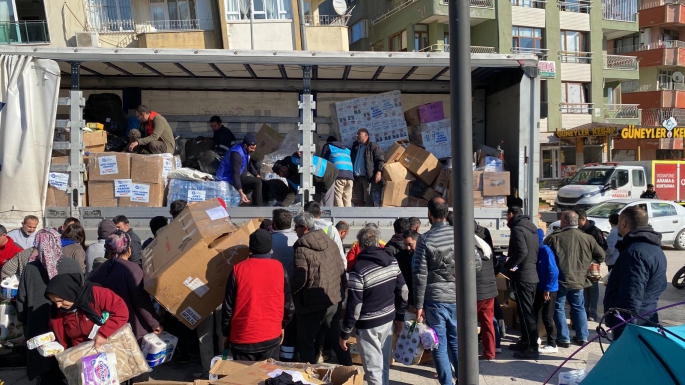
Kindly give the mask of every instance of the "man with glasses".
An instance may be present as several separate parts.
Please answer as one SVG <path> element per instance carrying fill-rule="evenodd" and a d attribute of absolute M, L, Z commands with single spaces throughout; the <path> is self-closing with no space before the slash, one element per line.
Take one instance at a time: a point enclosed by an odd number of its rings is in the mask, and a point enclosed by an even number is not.
<path fill-rule="evenodd" d="M 234 145 L 230 150 L 223 158 L 217 171 L 216 178 L 219 181 L 225 181 L 229 183 L 238 190 L 243 203 L 251 203 L 250 199 L 247 198 L 246 193 L 252 192 L 252 206 L 263 206 L 262 183 L 258 170 L 251 161 L 251 154 L 255 151 L 257 146 L 255 133 L 248 133 L 241 143 Z"/>

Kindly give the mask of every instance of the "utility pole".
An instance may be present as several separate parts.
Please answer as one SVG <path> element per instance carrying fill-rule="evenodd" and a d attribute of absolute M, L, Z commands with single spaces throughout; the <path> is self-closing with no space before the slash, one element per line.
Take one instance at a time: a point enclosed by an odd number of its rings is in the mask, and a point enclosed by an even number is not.
<path fill-rule="evenodd" d="M 458 383 L 462 385 L 477 385 L 479 381 L 479 363 L 478 359 L 476 285 L 474 257 L 475 247 L 474 238 L 473 191 L 472 99 L 470 37 L 470 19 L 469 0 L 450 0 L 449 5 L 449 28 L 451 41 L 450 54 L 450 91 L 452 99 L 451 106 L 452 166 L 452 186 L 460 186 L 460 190 L 454 190 L 452 203 L 454 214 L 455 265 L 458 337 Z"/>
<path fill-rule="evenodd" d="M 251 46 L 251 50 L 255 50 L 254 35 L 254 0 L 249 0 L 250 14 L 250 30 Z"/>

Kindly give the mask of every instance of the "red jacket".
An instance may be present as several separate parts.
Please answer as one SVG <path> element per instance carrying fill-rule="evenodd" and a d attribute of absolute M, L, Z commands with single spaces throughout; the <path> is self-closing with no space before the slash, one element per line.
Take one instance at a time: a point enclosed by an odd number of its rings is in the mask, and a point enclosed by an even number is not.
<path fill-rule="evenodd" d="M 361 251 L 357 241 L 355 241 L 352 245 L 347 255 L 347 271 L 350 272 L 352 271 L 357 259 L 357 257 Z M 383 240 L 379 240 L 379 244 L 381 248 L 384 248 L 386 244 Z"/>
<path fill-rule="evenodd" d="M 0 248 L 0 268 L 2 268 L 5 263 L 16 256 L 19 252 L 23 251 L 23 248 L 17 245 L 10 237 L 6 237 L 7 241 L 5 245 Z"/>
<path fill-rule="evenodd" d="M 50 319 L 50 326 L 56 337 L 56 339 L 65 349 L 72 347 L 89 340 L 89 335 L 95 324 L 87 318 L 83 313 L 78 311 L 71 313 L 59 311 L 56 317 Z M 96 312 L 101 315 L 104 310 L 110 313 L 106 323 L 100 327 L 98 334 L 103 337 L 107 338 L 121 327 L 128 322 L 129 316 L 128 308 L 122 299 L 110 290 L 99 286 L 93 286 L 94 301 L 91 305 Z"/>

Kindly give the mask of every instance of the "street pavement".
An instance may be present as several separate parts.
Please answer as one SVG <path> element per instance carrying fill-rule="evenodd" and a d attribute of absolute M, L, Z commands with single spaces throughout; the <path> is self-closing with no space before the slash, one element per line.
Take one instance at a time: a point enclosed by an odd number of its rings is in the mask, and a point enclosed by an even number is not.
<path fill-rule="evenodd" d="M 543 384 L 557 367 L 579 347 L 560 349 L 558 354 L 548 355 L 541 355 L 537 361 L 521 361 L 513 358 L 513 353 L 507 349 L 508 345 L 516 341 L 518 334 L 515 330 L 502 341 L 503 352 L 497 355 L 497 360 L 489 362 L 480 361 L 480 384 L 491 385 L 512 384 L 516 385 Z M 406 366 L 395 363 L 391 369 L 390 384 L 395 385 L 434 385 L 439 383 L 434 379 L 435 369 L 431 366 Z M 200 378 L 202 370 L 199 360 L 196 356 L 190 364 L 180 364 L 174 361 L 156 368 L 151 375 L 154 380 L 191 381 Z M 670 283 L 671 278 L 685 263 L 685 252 L 677 251 L 669 248 L 665 250 L 668 261 L 668 287 L 660 298 L 659 307 L 685 301 L 685 290 L 676 290 Z M 576 369 L 585 369 L 588 358 L 601 358 L 601 350 L 599 344 L 595 342 L 584 349 L 565 365 L 561 372 Z M 0 369 L 0 381 L 4 381 L 4 385 L 32 385 L 32 381 L 28 381 L 23 367 L 19 369 Z M 660 320 L 667 324 L 681 324 L 685 318 L 685 306 L 680 306 L 660 312 Z M 595 336 L 597 323 L 590 322 L 590 337 Z M 600 283 L 600 310 L 605 288 Z M 557 375 L 548 382 L 557 385 Z M 607 273 L 605 265 L 603 274 Z"/>

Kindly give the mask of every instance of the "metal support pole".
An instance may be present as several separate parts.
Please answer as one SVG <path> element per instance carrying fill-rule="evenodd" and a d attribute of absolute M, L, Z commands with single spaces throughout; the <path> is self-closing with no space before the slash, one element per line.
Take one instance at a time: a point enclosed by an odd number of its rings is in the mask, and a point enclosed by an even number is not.
<path fill-rule="evenodd" d="M 72 217 L 79 218 L 79 208 L 83 205 L 82 196 L 85 192 L 85 187 L 83 181 L 83 151 L 82 128 L 84 125 L 82 121 L 83 109 L 85 102 L 82 93 L 79 89 L 80 67 L 80 62 L 71 62 L 71 78 L 70 105 L 70 118 L 69 122 L 70 140 L 69 163 L 70 164 L 69 175 L 70 209 Z"/>
<path fill-rule="evenodd" d="M 306 26 L 305 16 L 304 11 L 304 1 L 302 0 L 298 0 L 298 8 L 300 23 L 300 35 L 302 43 L 301 43 L 303 51 L 307 51 Z"/>
<path fill-rule="evenodd" d="M 303 90 L 299 104 L 301 110 L 302 121 L 299 125 L 299 129 L 302 133 L 302 141 L 298 148 L 301 152 L 301 165 L 299 169 L 301 180 L 299 192 L 301 195 L 303 205 L 307 202 L 311 200 L 315 192 L 312 175 L 313 167 L 313 156 L 315 152 L 314 135 L 316 128 L 313 116 L 313 112 L 316 108 L 316 104 L 311 93 L 311 82 L 312 66 L 303 66 Z"/>
<path fill-rule="evenodd" d="M 251 50 L 255 50 L 254 35 L 254 0 L 249 0 L 250 12 L 250 32 L 251 46 Z"/>
<path fill-rule="evenodd" d="M 452 155 L 452 186 L 460 186 L 461 191 L 456 190 L 453 196 L 455 255 L 455 265 L 458 337 L 458 383 L 462 385 L 474 385 L 479 383 L 479 365 L 478 356 L 476 287 L 475 268 L 472 257 L 475 251 L 474 236 L 473 188 L 472 99 L 470 37 L 470 18 L 469 1 L 449 1 L 449 27 L 452 46 L 450 50 L 450 90 L 452 98 L 451 109 Z"/>

